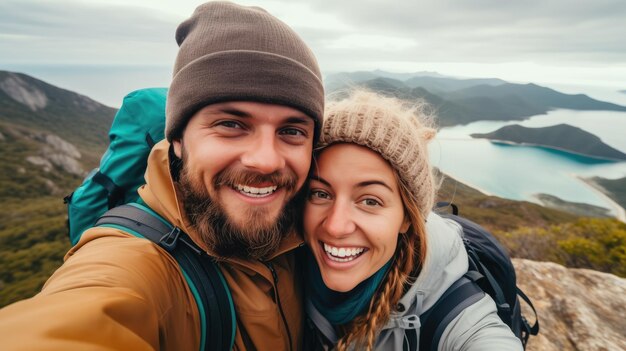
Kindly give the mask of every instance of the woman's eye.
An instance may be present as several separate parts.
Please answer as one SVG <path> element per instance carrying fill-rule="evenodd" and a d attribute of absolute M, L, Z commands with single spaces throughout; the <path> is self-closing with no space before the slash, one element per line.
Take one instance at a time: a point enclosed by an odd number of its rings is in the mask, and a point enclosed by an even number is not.
<path fill-rule="evenodd" d="M 326 200 L 330 199 L 330 195 L 327 193 L 323 191 L 319 190 L 314 190 L 310 192 L 309 197 L 312 200 Z"/>
<path fill-rule="evenodd" d="M 361 202 L 364 204 L 368 206 L 381 206 L 381 203 L 378 201 L 374 199 L 365 199 Z"/>

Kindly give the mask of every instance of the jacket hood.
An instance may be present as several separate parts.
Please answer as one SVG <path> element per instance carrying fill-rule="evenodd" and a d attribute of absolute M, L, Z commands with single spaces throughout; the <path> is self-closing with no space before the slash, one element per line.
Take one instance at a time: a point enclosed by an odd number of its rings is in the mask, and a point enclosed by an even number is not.
<path fill-rule="evenodd" d="M 149 157 L 145 175 L 146 184 L 141 187 L 138 191 L 141 197 L 151 209 L 157 212 L 173 225 L 178 227 L 188 234 L 191 239 L 211 256 L 218 257 L 215 253 L 208 249 L 207 245 L 202 241 L 200 235 L 196 232 L 184 213 L 184 209 L 176 191 L 171 175 L 169 167 L 169 157 L 168 152 L 170 144 L 166 139 L 154 145 Z M 279 255 L 303 244 L 303 241 L 300 235 L 294 231 L 286 235 L 282 241 L 279 248 L 269 260 Z M 233 258 L 219 258 L 227 261 L 244 263 L 245 259 Z"/>

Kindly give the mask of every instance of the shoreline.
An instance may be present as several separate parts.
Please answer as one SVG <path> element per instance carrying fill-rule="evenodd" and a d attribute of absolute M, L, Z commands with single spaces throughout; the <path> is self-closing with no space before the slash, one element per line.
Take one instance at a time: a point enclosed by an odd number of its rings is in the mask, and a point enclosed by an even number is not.
<path fill-rule="evenodd" d="M 626 210 L 622 207 L 615 201 L 607 195 L 606 190 L 600 185 L 591 179 L 575 175 L 574 177 L 581 181 L 586 186 L 591 189 L 608 202 L 611 206 L 615 214 L 615 218 L 625 223 L 626 223 Z"/>
<path fill-rule="evenodd" d="M 608 162 L 626 162 L 626 159 L 614 158 L 610 157 L 606 157 L 598 155 L 591 155 L 582 153 L 568 149 L 563 148 L 555 146 L 541 144 L 522 142 L 516 142 L 505 140 L 498 139 L 482 138 L 487 140 L 493 143 L 506 145 L 513 146 L 517 146 L 532 147 L 549 149 L 571 154 L 573 155 L 585 157 Z M 620 150 L 614 149 L 618 151 Z"/>
<path fill-rule="evenodd" d="M 607 205 L 609 205 L 613 215 L 617 220 L 626 223 L 626 209 L 622 208 L 619 204 L 612 199 L 604 192 L 602 187 L 591 180 L 577 175 L 571 175 L 575 178 L 582 182 L 582 185 L 588 187 L 606 201 Z M 446 173 L 442 173 L 444 176 L 480 192 L 487 196 L 492 196 L 507 199 L 507 198 L 488 192 L 465 181 L 463 181 Z M 548 208 L 548 207 L 536 200 L 525 199 L 523 200 L 512 200 L 515 201 L 526 201 L 538 204 L 539 205 Z"/>

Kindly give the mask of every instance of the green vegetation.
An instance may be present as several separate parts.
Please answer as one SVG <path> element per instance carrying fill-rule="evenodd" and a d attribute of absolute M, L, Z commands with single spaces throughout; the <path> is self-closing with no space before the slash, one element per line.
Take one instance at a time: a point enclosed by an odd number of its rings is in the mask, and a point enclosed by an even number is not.
<path fill-rule="evenodd" d="M 438 201 L 449 201 L 458 205 L 460 214 L 488 228 L 507 248 L 512 257 L 525 258 L 538 261 L 552 261 L 569 267 L 586 268 L 607 272 L 626 277 L 626 224 L 611 218 L 587 218 L 553 209 L 546 208 L 532 203 L 513 201 L 485 195 L 451 178 L 446 177 L 440 189 Z"/>
<path fill-rule="evenodd" d="M 437 201 L 452 202 L 458 206 L 461 215 L 482 225 L 492 231 L 509 231 L 523 226 L 544 227 L 554 224 L 569 222 L 578 219 L 576 215 L 566 212 L 541 206 L 530 202 L 509 200 L 493 196 L 488 196 L 472 188 L 449 177 L 444 177 L 438 195 Z"/>
<path fill-rule="evenodd" d="M 62 263 L 63 257 L 70 247 L 66 225 L 66 209 L 62 199 L 81 183 L 82 177 L 67 173 L 61 169 L 54 167 L 46 171 L 41 167 L 26 161 L 27 157 L 40 156 L 42 148 L 48 147 L 36 135 L 49 134 L 58 135 L 78 148 L 83 156 L 80 160 L 84 169 L 94 168 L 108 142 L 107 132 L 114 116 L 115 110 L 94 102 L 88 98 L 53 86 L 25 75 L 0 71 L 0 81 L 17 76 L 26 86 L 21 87 L 30 92 L 37 90 L 45 94 L 47 101 L 46 107 L 35 111 L 15 100 L 0 90 L 0 292 L 0 307 L 34 295 L 39 291 L 47 279 Z"/>
<path fill-rule="evenodd" d="M 535 194 L 534 197 L 541 202 L 542 205 L 548 207 L 557 209 L 581 216 L 590 217 L 601 217 L 603 218 L 612 217 L 609 209 L 589 204 L 583 203 L 566 201 L 552 195 L 546 194 Z"/>
<path fill-rule="evenodd" d="M 39 291 L 49 276 L 61 265 L 63 256 L 70 247 L 65 222 L 65 207 L 59 197 L 42 197 L 34 199 L 18 200 L 9 201 L 3 200 L 0 212 L 0 274 L 0 307 L 34 295 Z"/>
<path fill-rule="evenodd" d="M 505 246 L 509 249 L 512 256 L 540 261 L 552 261 L 569 267 L 586 268 L 612 273 L 622 277 L 626 277 L 626 224 L 613 219 L 600 219 L 582 218 L 573 222 L 550 226 L 546 228 L 530 227 L 523 227 L 507 232 L 498 231 L 493 232 Z"/>

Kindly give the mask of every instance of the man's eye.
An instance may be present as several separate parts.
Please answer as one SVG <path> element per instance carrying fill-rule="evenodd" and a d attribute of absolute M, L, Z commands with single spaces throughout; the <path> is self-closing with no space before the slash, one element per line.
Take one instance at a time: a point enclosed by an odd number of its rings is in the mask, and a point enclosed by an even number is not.
<path fill-rule="evenodd" d="M 303 136 L 307 135 L 301 130 L 296 128 L 286 128 L 282 130 L 281 130 L 280 134 L 284 135 L 293 136 Z"/>
<path fill-rule="evenodd" d="M 222 121 L 217 124 L 218 126 L 222 126 L 228 128 L 235 128 L 239 129 L 244 128 L 238 122 L 234 121 Z"/>

